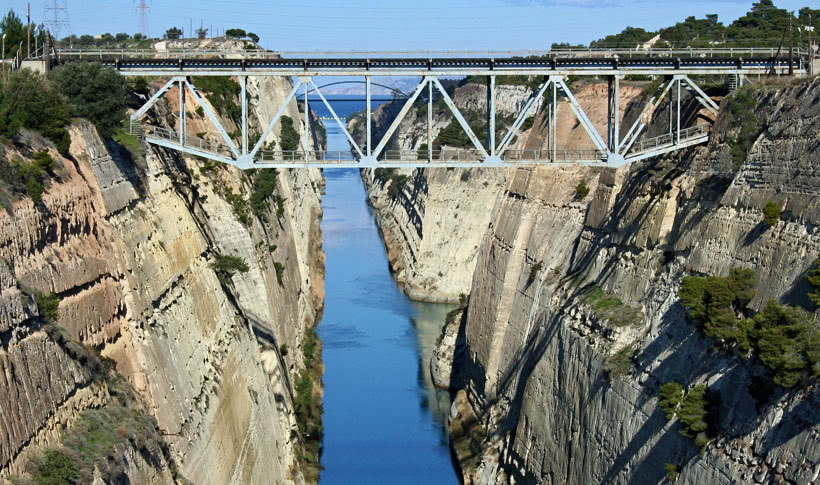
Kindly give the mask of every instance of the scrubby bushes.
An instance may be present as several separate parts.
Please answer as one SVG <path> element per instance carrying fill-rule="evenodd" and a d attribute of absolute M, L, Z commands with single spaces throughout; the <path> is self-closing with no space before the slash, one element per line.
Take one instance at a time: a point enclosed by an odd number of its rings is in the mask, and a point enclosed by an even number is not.
<path fill-rule="evenodd" d="M 681 425 L 680 434 L 693 440 L 702 453 L 710 438 L 717 435 L 717 412 L 719 408 L 719 394 L 710 392 L 705 385 L 697 385 L 684 394 L 682 386 L 676 382 L 670 382 L 663 385 L 660 390 L 659 406 L 669 420 L 677 416 Z"/>
<path fill-rule="evenodd" d="M 231 276 L 237 272 L 242 273 L 246 273 L 249 271 L 249 267 L 245 261 L 240 257 L 227 255 L 216 254 L 211 264 L 212 269 L 216 272 L 220 280 L 224 283 L 226 283 L 230 280 Z"/>
<path fill-rule="evenodd" d="M 238 82 L 228 77 L 216 76 L 205 76 L 201 77 L 195 77 L 193 82 L 198 89 L 208 93 L 206 97 L 215 110 L 221 115 L 235 121 L 239 121 L 241 117 L 241 107 L 237 102 L 241 92 L 241 87 Z M 204 109 L 200 112 L 204 115 Z M 199 109 L 196 113 L 200 113 Z"/>
<path fill-rule="evenodd" d="M 276 188 L 277 178 L 277 173 L 276 169 L 258 169 L 254 176 L 254 187 L 250 197 L 250 203 L 251 209 L 256 216 L 263 222 L 267 221 L 268 198 L 272 195 Z"/>
<path fill-rule="evenodd" d="M 605 364 L 605 368 L 610 378 L 624 376 L 630 372 L 632 365 L 632 360 L 638 348 L 634 345 L 628 345 L 609 356 Z"/>
<path fill-rule="evenodd" d="M 294 126 L 294 121 L 288 116 L 286 115 L 281 117 L 280 126 L 280 146 L 282 151 L 299 151 L 300 139 L 299 135 Z"/>
<path fill-rule="evenodd" d="M 585 180 L 581 180 L 577 185 L 575 191 L 575 200 L 581 201 L 586 198 L 590 191 L 589 187 L 587 185 Z"/>
<path fill-rule="evenodd" d="M 738 170 L 745 161 L 755 141 L 762 129 L 755 112 L 757 101 L 754 90 L 750 85 L 746 85 L 736 91 L 729 101 L 729 114 L 728 118 L 731 125 L 740 127 L 736 135 L 728 140 L 730 147 L 730 153 L 734 168 Z"/>
<path fill-rule="evenodd" d="M 814 317 L 801 308 L 769 301 L 759 314 L 749 317 L 746 307 L 755 295 L 755 273 L 748 269 L 733 269 L 728 277 L 686 277 L 681 281 L 680 300 L 690 318 L 698 323 L 705 335 L 716 339 L 724 346 L 737 349 L 744 358 L 756 354 L 770 371 L 775 384 L 790 388 L 820 374 L 820 331 Z"/>
<path fill-rule="evenodd" d="M 71 115 L 87 119 L 95 124 L 100 133 L 105 136 L 111 136 L 124 118 L 127 100 L 127 83 L 125 78 L 110 68 L 104 67 L 96 63 L 72 63 L 58 68 L 52 73 L 52 77 L 59 91 L 65 95 L 68 101 Z"/>
<path fill-rule="evenodd" d="M 59 316 L 59 304 L 61 300 L 59 296 L 52 294 L 47 295 L 37 290 L 34 295 L 40 317 L 49 322 L 54 322 L 58 320 Z"/>
<path fill-rule="evenodd" d="M 605 319 L 610 324 L 616 327 L 635 326 L 640 326 L 643 322 L 642 312 L 640 308 L 624 304 L 617 296 L 608 293 L 599 287 L 595 286 L 585 292 L 582 299 L 589 305 L 599 318 Z"/>
<path fill-rule="evenodd" d="M 7 81 L 0 83 L 0 136 L 9 137 L 14 136 L 22 128 L 27 128 L 41 132 L 44 136 L 54 142 L 60 152 L 66 154 L 70 145 L 70 138 L 66 129 L 69 117 L 69 108 L 65 98 L 52 83 L 39 74 L 26 69 L 22 69 L 10 74 Z"/>
<path fill-rule="evenodd" d="M 781 218 L 782 210 L 781 206 L 777 203 L 773 201 L 769 200 L 766 204 L 764 208 L 764 221 L 769 227 L 773 227 L 779 222 Z"/>
<path fill-rule="evenodd" d="M 13 194 L 25 195 L 31 198 L 36 204 L 42 200 L 42 195 L 50 180 L 50 177 L 55 175 L 55 171 L 57 166 L 56 161 L 46 152 L 42 151 L 34 154 L 33 160 L 29 162 L 21 160 L 11 160 L 0 158 L 0 178 L 8 190 Z"/>
<path fill-rule="evenodd" d="M 811 301 L 816 305 L 820 306 L 820 259 L 815 261 L 812 269 L 809 272 L 808 277 L 808 281 L 815 291 L 811 292 L 808 296 Z"/>

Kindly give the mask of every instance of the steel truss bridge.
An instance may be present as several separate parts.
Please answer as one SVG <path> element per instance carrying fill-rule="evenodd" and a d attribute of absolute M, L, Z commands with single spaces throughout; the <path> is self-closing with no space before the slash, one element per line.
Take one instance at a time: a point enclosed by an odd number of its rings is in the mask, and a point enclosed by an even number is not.
<path fill-rule="evenodd" d="M 257 51 L 248 53 L 204 51 L 152 52 L 150 56 L 138 51 L 60 51 L 61 62 L 94 61 L 110 66 L 126 76 L 148 76 L 169 78 L 168 82 L 131 116 L 132 131 L 151 144 L 244 168 L 511 167 L 526 165 L 586 164 L 615 167 L 708 142 L 709 129 L 701 126 L 681 127 L 681 92 L 686 89 L 705 109 L 716 115 L 720 107 L 691 78 L 709 76 L 735 76 L 741 85 L 747 75 L 785 74 L 791 69 L 797 74 L 808 74 L 807 58 L 801 52 L 793 59 L 778 58 L 772 49 L 741 49 L 687 49 L 679 51 L 585 50 L 519 55 L 496 53 L 445 52 L 446 57 L 428 52 L 350 52 L 329 57 L 318 53 L 301 53 L 302 57 Z M 314 80 L 328 76 L 365 78 L 366 136 L 360 147 Z M 247 81 L 252 75 L 293 78 L 294 86 L 255 144 L 249 145 Z M 239 78 L 241 88 L 241 140 L 235 142 L 193 84 L 191 76 L 227 76 Z M 482 144 L 439 80 L 460 76 L 484 76 L 487 80 L 487 145 Z M 373 139 L 371 93 L 374 78 L 395 76 L 420 77 L 420 82 L 404 102 L 401 109 L 381 139 Z M 505 135 L 496 140 L 496 77 L 505 75 L 538 76 L 544 80 L 523 106 Z M 568 76 L 596 76 L 608 79 L 608 132 L 603 136 L 592 123 L 566 82 Z M 647 102 L 639 118 L 624 132 L 621 127 L 619 99 L 620 80 L 633 74 L 663 77 L 662 90 Z M 352 151 L 334 152 L 309 149 L 310 122 L 308 94 L 317 95 L 350 143 Z M 426 89 L 427 93 L 427 151 L 386 150 L 388 143 L 409 111 Z M 265 140 L 301 90 L 304 96 L 301 148 L 295 151 L 264 151 Z M 473 149 L 433 149 L 432 106 L 435 91 L 443 100 L 473 145 Z M 540 98 L 552 90 L 546 107 L 548 124 L 546 150 L 515 150 L 510 148 Z M 559 92 L 566 98 L 574 115 L 595 146 L 594 150 L 562 150 L 556 137 Z M 179 117 L 177 130 L 141 125 L 141 119 L 175 85 L 179 85 Z M 188 92 L 220 134 L 220 144 L 186 134 L 186 99 Z M 668 94 L 670 105 L 670 133 L 651 139 L 640 139 L 654 112 Z"/>

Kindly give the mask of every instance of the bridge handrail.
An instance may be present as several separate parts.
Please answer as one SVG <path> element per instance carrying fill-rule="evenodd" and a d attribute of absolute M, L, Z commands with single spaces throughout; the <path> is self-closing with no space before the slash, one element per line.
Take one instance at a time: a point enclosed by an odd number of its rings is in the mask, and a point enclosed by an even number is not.
<path fill-rule="evenodd" d="M 232 153 L 226 145 L 212 142 L 198 136 L 185 135 L 183 139 L 183 146 L 213 153 L 229 155 Z M 177 131 L 167 128 L 148 125 L 144 128 L 146 136 L 164 139 L 179 142 L 179 135 Z"/>
<path fill-rule="evenodd" d="M 257 59 L 323 57 L 327 56 L 388 58 L 397 57 L 434 58 L 447 56 L 458 57 L 491 58 L 536 56 L 540 57 L 571 58 L 624 56 L 625 57 L 744 57 L 776 57 L 780 51 L 780 57 L 787 57 L 787 53 L 776 47 L 759 47 L 664 48 L 578 48 L 520 51 L 474 51 L 464 50 L 414 51 L 408 50 L 386 51 L 352 51 L 339 50 L 317 51 L 271 51 L 259 49 L 255 50 L 232 51 L 220 49 L 142 49 L 110 48 L 68 48 L 58 49 L 58 55 L 68 57 L 102 58 L 106 56 L 113 56 L 121 58 L 160 58 L 164 57 L 185 58 L 195 58 L 205 56 L 223 56 L 241 59 Z M 808 49 L 795 48 L 794 57 L 808 57 Z"/>
<path fill-rule="evenodd" d="M 643 140 L 637 143 L 631 148 L 630 153 L 642 153 L 662 146 L 671 145 L 675 143 L 677 139 L 677 132 L 671 132 L 655 137 Z M 697 125 L 681 130 L 680 135 L 681 142 L 708 134 L 708 128 L 701 125 Z"/>

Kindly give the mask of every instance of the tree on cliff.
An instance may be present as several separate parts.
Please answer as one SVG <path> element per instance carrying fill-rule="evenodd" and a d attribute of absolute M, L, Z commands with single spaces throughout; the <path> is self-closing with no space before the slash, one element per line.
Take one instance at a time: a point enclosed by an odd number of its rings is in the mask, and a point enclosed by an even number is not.
<path fill-rule="evenodd" d="M 21 128 L 27 128 L 39 131 L 46 137 L 54 142 L 62 153 L 66 153 L 70 143 L 70 139 L 65 127 L 68 121 L 68 108 L 65 99 L 46 78 L 37 73 L 25 69 L 14 72 L 10 75 L 7 81 L 0 83 L 0 135 L 7 137 L 15 136 Z"/>
<path fill-rule="evenodd" d="M 176 27 L 172 27 L 166 31 L 163 38 L 171 40 L 178 39 L 182 38 L 183 34 L 183 32 L 180 28 Z"/>
<path fill-rule="evenodd" d="M 813 269 L 809 273 L 808 280 L 815 290 L 814 292 L 809 293 L 809 299 L 816 305 L 820 306 L 820 259 L 816 259 Z"/>
<path fill-rule="evenodd" d="M 112 69 L 103 67 L 99 64 L 93 63 L 76 63 L 63 66 L 53 72 L 53 79 L 57 87 L 68 99 L 70 110 L 72 116 L 85 118 L 94 123 L 102 135 L 109 136 L 125 117 L 127 94 L 126 80 Z"/>
<path fill-rule="evenodd" d="M 226 30 L 225 34 L 227 37 L 234 38 L 243 38 L 247 36 L 247 34 L 243 29 L 233 28 L 231 29 Z"/>
<path fill-rule="evenodd" d="M 13 10 L 9 10 L 6 16 L 0 22 L 0 31 L 6 36 L 5 41 L 6 50 L 5 54 L 7 58 L 14 57 L 18 51 L 20 43 L 26 41 L 26 30 L 24 24 Z"/>

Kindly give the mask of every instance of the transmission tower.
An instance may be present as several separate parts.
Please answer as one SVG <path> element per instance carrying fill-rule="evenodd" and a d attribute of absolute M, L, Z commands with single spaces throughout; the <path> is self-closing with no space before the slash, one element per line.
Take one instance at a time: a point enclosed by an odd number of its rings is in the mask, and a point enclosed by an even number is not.
<path fill-rule="evenodd" d="M 46 0 L 44 10 L 43 23 L 51 34 L 54 39 L 58 40 L 71 34 L 71 27 L 67 5 L 67 0 Z"/>
<path fill-rule="evenodd" d="M 147 23 L 147 14 L 149 10 L 146 0 L 140 0 L 137 9 L 140 15 L 140 19 L 139 28 L 140 33 L 147 38 L 148 34 Z"/>

